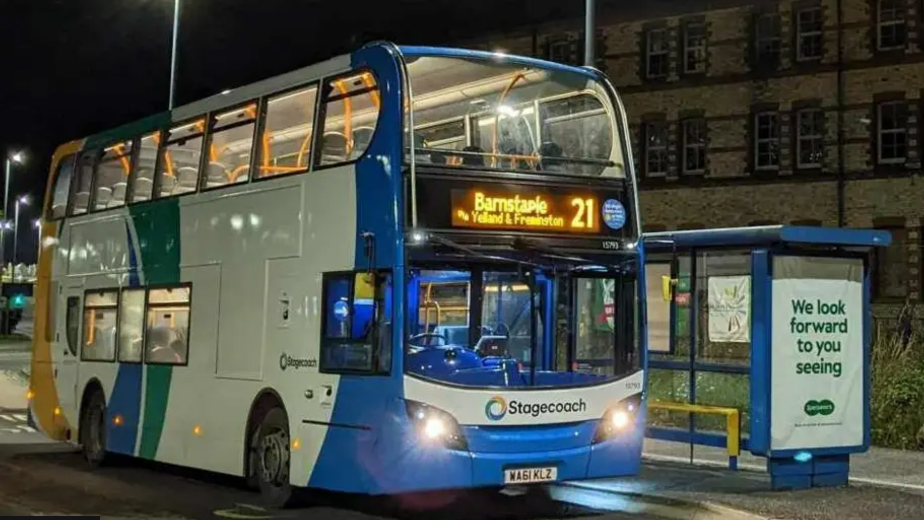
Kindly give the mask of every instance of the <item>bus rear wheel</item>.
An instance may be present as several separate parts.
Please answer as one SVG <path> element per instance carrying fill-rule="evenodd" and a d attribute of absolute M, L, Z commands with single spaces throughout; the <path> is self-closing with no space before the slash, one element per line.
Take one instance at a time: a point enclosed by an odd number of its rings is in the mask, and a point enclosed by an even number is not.
<path fill-rule="evenodd" d="M 274 508 L 283 508 L 293 504 L 295 496 L 295 491 L 289 480 L 290 456 L 290 440 L 287 414 L 280 408 L 276 407 L 269 410 L 256 430 L 250 443 L 252 458 L 253 477 L 257 482 L 262 496 L 267 505 Z"/>
<path fill-rule="evenodd" d="M 97 391 L 91 394 L 82 412 L 79 433 L 83 456 L 91 467 L 99 467 L 104 461 L 106 453 L 106 418 L 105 401 L 101 392 Z"/>

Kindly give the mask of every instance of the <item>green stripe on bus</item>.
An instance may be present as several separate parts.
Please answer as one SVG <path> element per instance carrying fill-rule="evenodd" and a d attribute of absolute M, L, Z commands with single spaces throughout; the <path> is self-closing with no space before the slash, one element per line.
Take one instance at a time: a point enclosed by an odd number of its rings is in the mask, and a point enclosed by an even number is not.
<path fill-rule="evenodd" d="M 180 282 L 180 220 L 179 201 L 174 198 L 136 206 L 128 207 L 136 231 L 145 285 L 174 284 Z M 155 460 L 163 432 L 169 399 L 173 368 L 169 365 L 147 365 L 141 442 L 139 448 L 139 457 Z"/>
<path fill-rule="evenodd" d="M 144 423 L 139 451 L 139 456 L 146 459 L 155 459 L 163 430 L 172 376 L 173 367 L 169 365 L 147 365 L 146 370 L 146 386 L 144 410 Z"/>

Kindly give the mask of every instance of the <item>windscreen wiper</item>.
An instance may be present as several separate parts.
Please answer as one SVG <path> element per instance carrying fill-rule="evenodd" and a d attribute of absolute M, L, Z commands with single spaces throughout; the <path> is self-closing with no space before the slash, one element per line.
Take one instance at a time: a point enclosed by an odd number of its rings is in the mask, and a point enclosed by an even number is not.
<path fill-rule="evenodd" d="M 516 238 L 513 243 L 513 247 L 520 250 L 538 252 L 544 257 L 578 263 L 595 265 L 597 262 L 578 256 L 564 255 L 547 246 L 541 244 L 534 240 L 529 240 L 521 238 Z"/>

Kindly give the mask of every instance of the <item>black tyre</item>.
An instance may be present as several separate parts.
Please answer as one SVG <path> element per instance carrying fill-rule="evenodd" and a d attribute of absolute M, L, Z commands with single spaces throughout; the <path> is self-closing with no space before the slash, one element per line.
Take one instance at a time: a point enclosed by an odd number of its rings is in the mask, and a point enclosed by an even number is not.
<path fill-rule="evenodd" d="M 91 394 L 81 416 L 79 435 L 83 456 L 90 466 L 95 468 L 102 465 L 106 456 L 106 411 L 105 402 L 102 392 L 96 391 Z"/>
<path fill-rule="evenodd" d="M 250 442 L 252 478 L 256 480 L 264 502 L 271 508 L 284 508 L 294 504 L 296 493 L 289 481 L 290 457 L 290 441 L 288 419 L 285 411 L 277 407 L 269 410 L 256 430 Z"/>

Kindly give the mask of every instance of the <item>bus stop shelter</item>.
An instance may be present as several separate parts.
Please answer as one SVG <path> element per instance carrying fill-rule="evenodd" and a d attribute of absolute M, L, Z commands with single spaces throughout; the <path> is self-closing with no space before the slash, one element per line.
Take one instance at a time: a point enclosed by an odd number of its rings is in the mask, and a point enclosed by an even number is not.
<path fill-rule="evenodd" d="M 892 237 L 885 231 L 791 226 L 765 226 L 652 233 L 645 235 L 647 281 L 649 438 L 729 448 L 730 466 L 735 468 L 739 448 L 766 458 L 773 489 L 837 485 L 847 483 L 850 454 L 868 450 L 870 438 L 869 409 L 869 356 L 871 325 L 869 270 L 872 248 L 888 246 Z"/>

